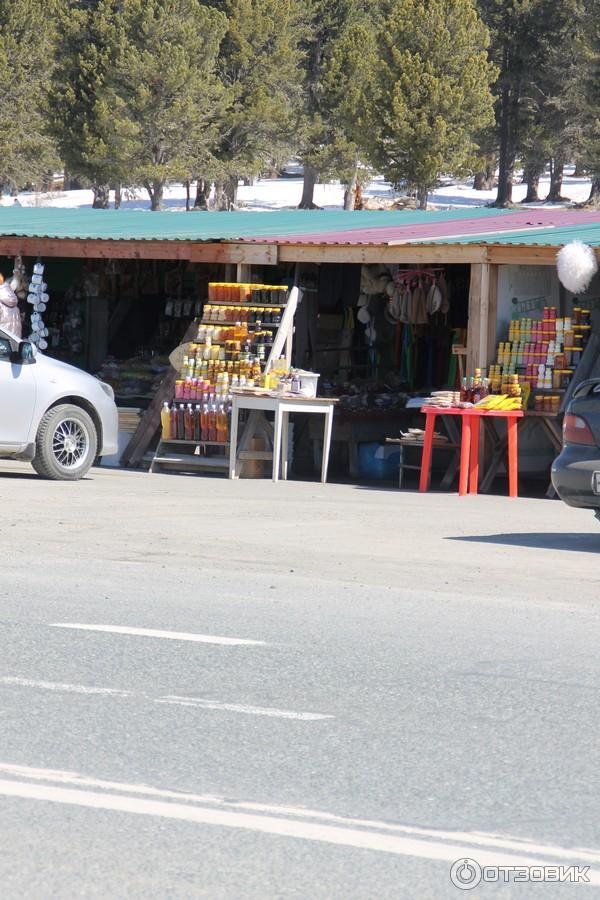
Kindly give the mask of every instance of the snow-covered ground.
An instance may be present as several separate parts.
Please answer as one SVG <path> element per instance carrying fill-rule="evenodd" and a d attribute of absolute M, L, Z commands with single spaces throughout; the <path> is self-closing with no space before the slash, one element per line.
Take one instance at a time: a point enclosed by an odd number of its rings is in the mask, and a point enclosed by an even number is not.
<path fill-rule="evenodd" d="M 240 186 L 238 194 L 239 208 L 251 211 L 264 211 L 297 207 L 302 193 L 302 180 L 297 178 L 279 178 L 257 181 L 252 187 Z M 448 209 L 482 206 L 493 201 L 496 195 L 495 191 L 475 191 L 472 187 L 472 179 L 461 182 L 449 182 L 432 193 L 429 198 L 430 208 Z M 92 204 L 92 190 L 41 193 L 20 193 L 17 199 L 21 206 L 31 207 L 87 208 Z M 344 188 L 336 182 L 317 185 L 314 198 L 317 205 L 327 209 L 342 208 Z M 566 174 L 563 184 L 563 196 L 573 203 L 580 203 L 586 200 L 590 192 L 590 180 L 585 178 L 576 178 L 571 174 Z M 390 184 L 381 179 L 374 179 L 364 191 L 364 196 L 375 203 L 395 200 L 402 195 L 393 191 Z M 185 211 L 185 187 L 176 183 L 165 190 L 165 209 L 176 211 Z M 149 209 L 149 201 L 145 191 L 139 190 L 136 194 L 123 201 L 122 208 L 137 209 Z M 513 191 L 513 202 L 522 202 L 526 194 L 526 185 L 515 184 Z M 549 187 L 549 177 L 542 177 L 540 181 L 540 197 L 545 198 Z M 0 199 L 0 205 L 11 206 L 15 202 L 13 198 L 6 196 Z"/>

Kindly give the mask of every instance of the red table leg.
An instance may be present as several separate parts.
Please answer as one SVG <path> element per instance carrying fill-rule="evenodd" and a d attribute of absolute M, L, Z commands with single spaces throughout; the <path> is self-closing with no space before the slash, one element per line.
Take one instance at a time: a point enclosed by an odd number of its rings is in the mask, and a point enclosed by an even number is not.
<path fill-rule="evenodd" d="M 478 494 L 479 462 L 479 450 L 480 438 L 481 420 L 479 416 L 469 416 L 472 421 L 470 422 L 471 428 L 470 451 L 469 476 L 469 494 Z"/>
<path fill-rule="evenodd" d="M 509 491 L 509 496 L 515 499 L 518 495 L 518 444 L 517 431 L 518 421 L 516 417 L 507 417 L 508 444 L 508 469 Z"/>
<path fill-rule="evenodd" d="M 432 454 L 436 415 L 436 412 L 426 412 L 426 422 L 424 442 L 421 463 L 421 467 L 419 489 L 420 492 L 427 492 L 429 488 Z"/>
<path fill-rule="evenodd" d="M 460 457 L 459 490 L 459 495 L 464 496 L 467 492 L 469 473 L 469 461 L 471 438 L 471 416 L 465 414 L 461 415 L 462 421 L 461 450 Z"/>

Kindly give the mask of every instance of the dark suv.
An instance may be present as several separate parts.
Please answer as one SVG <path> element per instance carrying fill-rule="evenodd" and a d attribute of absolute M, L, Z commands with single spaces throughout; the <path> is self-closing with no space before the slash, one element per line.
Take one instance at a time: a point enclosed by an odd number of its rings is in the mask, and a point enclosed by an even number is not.
<path fill-rule="evenodd" d="M 600 521 L 600 379 L 596 378 L 583 382 L 577 387 L 567 408 L 563 424 L 563 450 L 552 465 L 552 482 L 561 499 L 569 505 L 594 510 L 596 516 Z"/>

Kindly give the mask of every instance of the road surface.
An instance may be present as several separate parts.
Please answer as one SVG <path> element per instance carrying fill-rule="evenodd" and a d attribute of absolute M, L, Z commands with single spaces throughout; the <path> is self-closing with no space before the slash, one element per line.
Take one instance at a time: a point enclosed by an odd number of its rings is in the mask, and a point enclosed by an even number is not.
<path fill-rule="evenodd" d="M 22 465 L 2 463 L 0 470 L 2 504 L 0 607 L 0 880 L 3 898 L 161 898 L 361 900 L 479 897 L 600 897 L 600 817 L 598 808 L 600 528 L 591 515 L 551 501 L 413 493 L 338 485 L 241 481 L 96 470 L 83 483 L 45 483 Z M 489 882 L 466 892 L 451 884 L 450 867 L 463 857 L 485 866 L 581 866 L 592 886 Z"/>

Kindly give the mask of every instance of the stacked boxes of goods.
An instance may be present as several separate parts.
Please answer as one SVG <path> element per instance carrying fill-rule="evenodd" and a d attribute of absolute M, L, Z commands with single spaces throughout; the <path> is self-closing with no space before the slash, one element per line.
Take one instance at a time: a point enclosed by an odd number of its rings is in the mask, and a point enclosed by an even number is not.
<path fill-rule="evenodd" d="M 525 405 L 525 395 L 534 397 L 533 403 L 537 411 L 558 412 L 562 392 L 567 388 L 574 371 L 579 363 L 591 330 L 591 310 L 575 307 L 571 317 L 558 318 L 556 307 L 544 307 L 542 320 L 523 318 L 510 320 L 508 341 L 499 343 L 496 364 L 490 367 L 489 376 L 493 393 L 504 393 L 511 376 L 517 376 L 523 392 Z"/>

